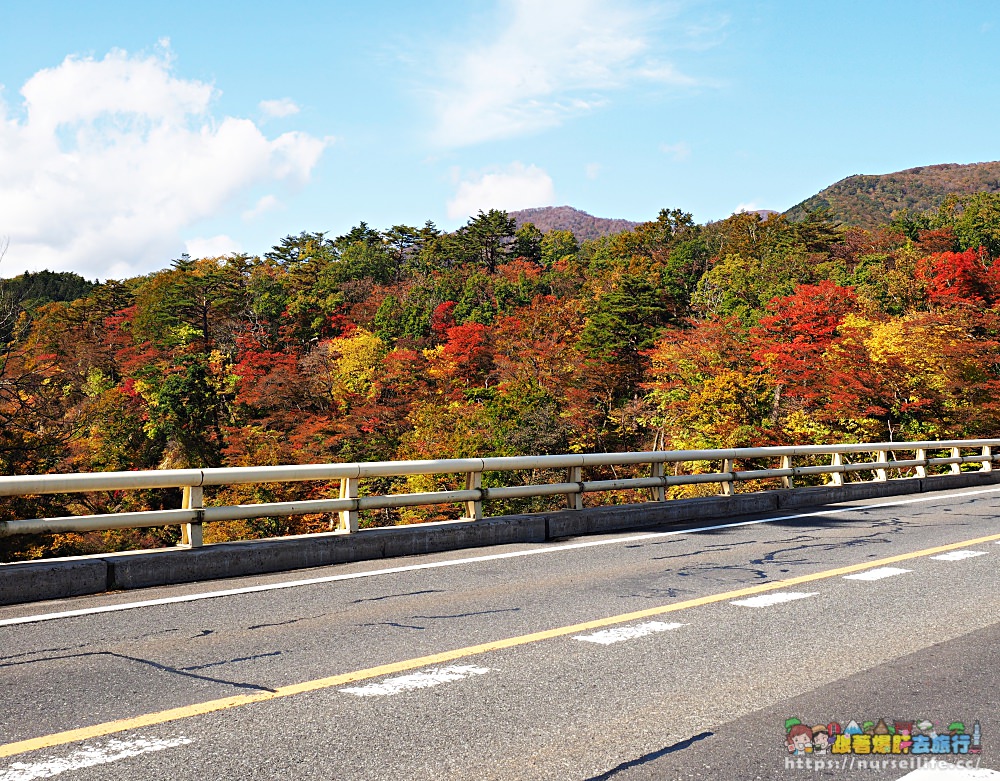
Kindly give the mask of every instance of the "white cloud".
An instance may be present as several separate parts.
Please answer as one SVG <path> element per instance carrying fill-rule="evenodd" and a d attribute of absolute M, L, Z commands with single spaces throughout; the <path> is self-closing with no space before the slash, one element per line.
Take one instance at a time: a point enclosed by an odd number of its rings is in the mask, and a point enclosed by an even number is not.
<path fill-rule="evenodd" d="M 241 248 L 237 242 L 227 235 L 222 234 L 211 237 L 190 239 L 185 242 L 185 252 L 193 258 L 213 258 L 241 252 Z"/>
<path fill-rule="evenodd" d="M 762 208 L 754 201 L 738 204 L 734 211 L 734 214 L 757 211 Z"/>
<path fill-rule="evenodd" d="M 59 66 L 39 71 L 22 86 L 23 112 L 14 117 L 0 100 L 0 233 L 11 238 L 2 274 L 45 268 L 76 271 L 90 278 L 126 277 L 159 268 L 178 253 L 183 232 L 202 219 L 216 217 L 232 208 L 241 192 L 264 183 L 278 181 L 294 186 L 305 182 L 329 141 L 293 131 L 269 140 L 248 118 L 214 118 L 209 111 L 217 91 L 211 85 L 174 76 L 171 53 L 164 42 L 153 55 L 135 55 L 114 49 L 101 60 L 69 56 Z"/>
<path fill-rule="evenodd" d="M 266 212 L 271 211 L 280 206 L 280 201 L 272 193 L 261 197 L 253 207 L 243 212 L 242 217 L 244 221 L 252 221 Z"/>
<path fill-rule="evenodd" d="M 300 107 L 292 100 L 288 98 L 283 98 L 272 100 L 264 100 L 259 103 L 259 107 L 263 114 L 268 117 L 281 118 L 294 115 L 300 113 Z"/>
<path fill-rule="evenodd" d="M 588 180 L 596 180 L 600 173 L 602 166 L 598 163 L 588 163 L 585 167 L 585 175 Z"/>
<path fill-rule="evenodd" d="M 434 91 L 436 114 L 435 139 L 446 146 L 460 146 L 537 131 L 607 104 L 604 92 L 618 90 L 641 82 L 688 87 L 697 82 L 657 56 L 650 31 L 663 9 L 649 10 L 618 0 L 507 0 L 501 5 L 506 22 L 489 41 L 475 40 L 456 49 L 446 50 L 439 65 L 441 84 Z"/>
<path fill-rule="evenodd" d="M 661 144 L 660 149 L 663 153 L 671 157 L 674 161 L 681 162 L 690 158 L 691 154 L 691 147 L 685 142 L 681 141 L 673 144 Z"/>
<path fill-rule="evenodd" d="M 503 169 L 485 171 L 458 182 L 456 194 L 447 204 L 447 216 L 452 219 L 466 218 L 475 214 L 480 210 L 499 209 L 510 210 L 551 205 L 555 199 L 554 185 L 550 176 L 543 170 L 534 165 L 526 166 L 519 162 L 515 162 Z"/>

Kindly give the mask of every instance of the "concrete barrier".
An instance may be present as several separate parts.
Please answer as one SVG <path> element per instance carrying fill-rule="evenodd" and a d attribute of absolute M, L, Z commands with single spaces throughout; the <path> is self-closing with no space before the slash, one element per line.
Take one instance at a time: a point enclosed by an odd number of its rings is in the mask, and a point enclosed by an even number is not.
<path fill-rule="evenodd" d="M 717 496 L 673 501 L 592 508 L 576 511 L 565 511 L 543 514 L 547 520 L 550 539 L 563 537 L 702 520 L 768 513 L 778 509 L 776 492 L 761 492 L 727 496 Z"/>
<path fill-rule="evenodd" d="M 0 604 L 13 604 L 132 589 L 277 572 L 351 562 L 512 543 L 534 543 L 581 535 L 756 515 L 861 500 L 1000 483 L 999 471 L 857 483 L 840 486 L 807 487 L 722 496 L 490 518 L 478 521 L 456 521 L 371 529 L 352 534 L 330 533 L 208 545 L 198 548 L 173 548 L 0 565 Z"/>
<path fill-rule="evenodd" d="M 508 516 L 474 522 L 452 521 L 397 527 L 376 528 L 351 534 L 326 533 L 251 541 L 219 543 L 191 549 L 169 549 L 101 556 L 108 568 L 108 589 L 122 590 L 324 566 L 335 564 L 518 542 L 545 542 L 545 519 L 533 516 Z"/>
<path fill-rule="evenodd" d="M 11 604 L 56 599 L 105 592 L 108 588 L 108 565 L 102 558 L 90 556 L 27 562 L 0 565 L 0 604 Z"/>

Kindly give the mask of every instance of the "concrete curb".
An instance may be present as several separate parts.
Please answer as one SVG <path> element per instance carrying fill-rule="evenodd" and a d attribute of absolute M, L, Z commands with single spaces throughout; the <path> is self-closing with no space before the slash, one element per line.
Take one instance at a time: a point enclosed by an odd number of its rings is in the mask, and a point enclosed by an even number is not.
<path fill-rule="evenodd" d="M 70 558 L 17 563 L 0 565 L 0 605 L 39 601 L 101 593 L 108 590 L 107 563 L 97 557 L 74 557 Z"/>
<path fill-rule="evenodd" d="M 948 490 L 1000 483 L 1000 470 L 988 473 L 974 472 L 920 479 L 914 478 L 819 487 L 810 487 L 672 501 L 491 518 L 476 522 L 458 521 L 372 529 L 353 534 L 331 533 L 209 545 L 200 548 L 142 551 L 0 565 L 0 605 L 13 604 L 148 587 L 277 572 L 335 564 L 513 543 L 536 543 L 558 538 L 678 523 L 754 515 L 875 498 Z"/>
<path fill-rule="evenodd" d="M 266 573 L 352 562 L 518 542 L 545 542 L 545 520 L 532 516 L 507 516 L 473 523 L 457 521 L 365 530 L 355 534 L 329 533 L 252 541 L 221 543 L 193 549 L 169 549 L 128 554 L 102 555 L 107 568 L 107 589 L 126 590 L 153 586 Z"/>

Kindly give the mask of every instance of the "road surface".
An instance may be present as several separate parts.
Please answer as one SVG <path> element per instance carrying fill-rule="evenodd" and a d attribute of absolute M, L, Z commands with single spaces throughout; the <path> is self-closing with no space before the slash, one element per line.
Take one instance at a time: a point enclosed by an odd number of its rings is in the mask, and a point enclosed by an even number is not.
<path fill-rule="evenodd" d="M 0 608 L 0 781 L 116 779 L 607 779 L 1000 778 L 1000 576 L 1000 487 L 829 506 L 786 514 L 397 559 Z M 785 720 L 794 717 L 808 724 L 872 720 L 980 723 L 981 754 L 938 756 L 957 767 L 913 771 L 903 755 L 873 757 L 829 754 L 790 758 L 785 745 Z"/>

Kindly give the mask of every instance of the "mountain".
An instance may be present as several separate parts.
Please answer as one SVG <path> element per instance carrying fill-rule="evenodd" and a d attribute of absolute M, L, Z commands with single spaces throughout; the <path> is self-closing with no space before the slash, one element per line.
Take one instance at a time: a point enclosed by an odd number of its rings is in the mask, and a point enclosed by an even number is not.
<path fill-rule="evenodd" d="M 982 191 L 995 192 L 1000 191 L 1000 162 L 984 162 L 972 164 L 944 164 L 918 167 L 881 175 L 852 175 L 830 186 L 786 211 L 785 215 L 792 221 L 804 220 L 808 212 L 821 208 L 828 209 L 828 218 L 847 225 L 871 228 L 889 221 L 894 212 L 904 209 L 917 213 L 938 208 L 949 194 L 969 194 Z"/>
<path fill-rule="evenodd" d="M 68 302 L 87 296 L 97 283 L 93 283 L 72 272 L 53 272 L 44 270 L 36 273 L 26 272 L 10 279 L 0 279 L 0 297 L 8 297 L 16 303 L 29 308 L 52 302 Z"/>
<path fill-rule="evenodd" d="M 588 240 L 618 233 L 632 229 L 640 223 L 622 219 L 612 219 L 595 217 L 583 211 L 567 206 L 534 208 L 509 212 L 509 216 L 514 218 L 519 228 L 526 223 L 532 223 L 544 233 L 554 230 L 567 230 L 572 232 L 578 241 Z"/>

